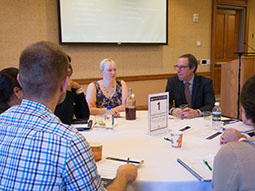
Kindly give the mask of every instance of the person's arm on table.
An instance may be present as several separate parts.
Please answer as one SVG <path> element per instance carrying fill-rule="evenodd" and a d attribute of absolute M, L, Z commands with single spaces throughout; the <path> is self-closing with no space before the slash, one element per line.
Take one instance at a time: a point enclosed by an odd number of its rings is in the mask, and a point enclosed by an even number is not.
<path fill-rule="evenodd" d="M 182 113 L 182 109 L 178 108 L 171 108 L 170 110 L 170 114 L 176 117 L 181 117 Z"/>
<path fill-rule="evenodd" d="M 200 115 L 200 111 L 196 109 L 188 108 L 183 109 L 179 108 L 171 108 L 170 110 L 170 114 L 176 117 L 186 118 L 190 119 L 192 118 L 199 117 Z"/>
<path fill-rule="evenodd" d="M 201 116 L 200 115 L 199 111 L 197 109 L 193 109 L 188 107 L 186 109 L 185 107 L 182 111 L 182 118 L 186 118 L 190 119 L 193 118 Z"/>
<path fill-rule="evenodd" d="M 122 165 L 118 168 L 117 173 L 117 175 L 113 182 L 106 188 L 109 191 L 123 191 L 125 190 L 128 183 L 132 182 L 136 179 L 137 175 L 137 167 L 134 165 L 129 163 L 129 164 Z"/>
<path fill-rule="evenodd" d="M 242 134 L 237 130 L 232 128 L 228 128 L 226 129 L 225 129 L 220 139 L 220 144 L 225 144 L 229 142 L 238 141 L 242 138 L 248 139 L 246 138 L 248 137 Z"/>

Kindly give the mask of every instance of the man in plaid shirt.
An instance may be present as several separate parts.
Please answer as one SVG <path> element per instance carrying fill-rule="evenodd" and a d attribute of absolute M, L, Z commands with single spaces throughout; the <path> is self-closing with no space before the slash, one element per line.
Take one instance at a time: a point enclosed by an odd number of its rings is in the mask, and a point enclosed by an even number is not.
<path fill-rule="evenodd" d="M 20 71 L 18 79 L 22 86 L 24 93 L 24 98 L 21 105 L 12 107 L 0 115 L 0 190 L 102 190 L 106 190 L 103 186 L 94 161 L 93 155 L 88 144 L 83 136 L 75 129 L 70 126 L 64 124 L 53 114 L 60 95 L 64 93 L 68 80 L 67 73 L 68 63 L 67 56 L 62 47 L 49 42 L 39 42 L 29 46 L 21 53 L 20 60 Z M 117 175 L 112 184 L 107 187 L 107 190 L 125 190 L 127 183 L 135 180 L 137 174 L 137 170 L 135 166 L 131 164 L 121 166 L 118 170 Z"/>

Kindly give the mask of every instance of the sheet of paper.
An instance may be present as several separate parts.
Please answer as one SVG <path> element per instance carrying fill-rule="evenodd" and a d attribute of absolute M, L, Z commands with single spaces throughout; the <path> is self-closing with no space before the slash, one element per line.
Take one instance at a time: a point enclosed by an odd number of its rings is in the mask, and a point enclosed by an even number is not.
<path fill-rule="evenodd" d="M 209 155 L 204 157 L 191 158 L 187 159 L 188 158 L 179 158 L 186 164 L 194 171 L 200 176 L 202 177 L 204 181 L 208 181 L 212 180 L 212 172 L 209 168 L 204 162 L 203 160 L 207 161 L 208 165 L 213 169 L 213 161 L 214 157 L 213 155 Z"/>
<path fill-rule="evenodd" d="M 112 179 L 116 177 L 116 173 L 119 166 L 127 163 L 125 162 L 113 160 L 110 160 L 105 158 L 95 164 L 97 164 L 98 171 L 102 178 L 107 179 Z M 134 164 L 138 167 L 140 167 L 143 163 L 143 161 L 138 160 L 134 160 L 142 163 L 140 164 Z"/>
<path fill-rule="evenodd" d="M 119 166 L 124 164 L 125 163 L 111 160 L 102 159 L 104 160 L 102 160 L 98 162 L 97 163 L 98 171 L 102 178 L 109 179 L 111 179 L 115 178 L 117 170 Z"/>
<path fill-rule="evenodd" d="M 241 132 L 242 133 L 244 133 L 254 131 L 254 128 L 251 126 L 246 125 L 242 122 L 236 122 L 238 123 L 229 124 L 224 126 L 224 128 L 233 128 Z"/>

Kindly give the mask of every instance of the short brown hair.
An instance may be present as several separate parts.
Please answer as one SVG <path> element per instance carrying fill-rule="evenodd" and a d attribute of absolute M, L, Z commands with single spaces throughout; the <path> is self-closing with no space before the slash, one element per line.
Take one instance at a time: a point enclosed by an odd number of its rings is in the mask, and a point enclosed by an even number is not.
<path fill-rule="evenodd" d="M 195 67 L 194 74 L 196 72 L 197 68 L 197 59 L 195 58 L 196 57 L 191 54 L 185 54 L 179 57 L 180 58 L 187 58 L 189 62 L 189 67 L 191 70 L 194 66 Z"/>
<path fill-rule="evenodd" d="M 43 99 L 49 99 L 57 90 L 58 86 L 61 82 L 67 76 L 67 72 L 68 62 L 67 55 L 62 47 L 50 42 L 42 41 L 33 44 L 29 46 L 23 50 L 20 56 L 19 64 L 20 74 L 20 79 L 21 83 L 24 93 L 24 98 L 31 97 L 37 97 Z"/>
<path fill-rule="evenodd" d="M 244 109 L 246 114 L 246 118 L 251 120 L 255 126 L 255 98 L 254 100 L 255 92 L 255 76 L 254 76 L 250 78 L 245 82 L 245 83 L 242 88 L 241 97 L 241 103 Z"/>

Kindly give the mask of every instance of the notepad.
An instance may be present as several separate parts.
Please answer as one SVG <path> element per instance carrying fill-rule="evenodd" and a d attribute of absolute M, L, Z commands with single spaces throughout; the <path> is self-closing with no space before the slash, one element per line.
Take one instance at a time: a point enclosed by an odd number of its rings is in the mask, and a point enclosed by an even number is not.
<path fill-rule="evenodd" d="M 237 123 L 225 125 L 224 127 L 225 129 L 228 128 L 233 128 L 237 130 L 241 133 L 246 133 L 253 132 L 254 130 L 253 126 L 250 126 L 246 125 L 242 122 L 235 122 Z"/>
<path fill-rule="evenodd" d="M 200 181 L 205 182 L 210 182 L 212 179 L 212 171 L 207 167 L 203 161 L 204 159 L 200 158 L 194 159 L 182 159 L 178 158 L 177 161 L 180 164 L 194 176 Z M 210 159 L 207 156 L 206 160 L 211 167 L 213 167 L 213 162 L 210 156 Z"/>
<path fill-rule="evenodd" d="M 119 166 L 128 163 L 124 161 L 111 160 L 104 158 L 102 160 L 96 163 L 97 164 L 98 172 L 104 180 L 105 179 L 112 179 L 116 177 L 116 173 Z M 138 167 L 141 167 L 139 166 L 143 165 L 143 160 L 136 160 L 130 159 L 133 161 L 140 161 L 137 163 L 132 163 L 134 164 Z"/>

